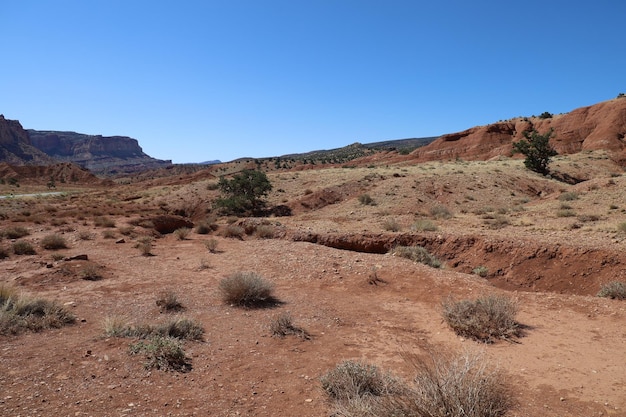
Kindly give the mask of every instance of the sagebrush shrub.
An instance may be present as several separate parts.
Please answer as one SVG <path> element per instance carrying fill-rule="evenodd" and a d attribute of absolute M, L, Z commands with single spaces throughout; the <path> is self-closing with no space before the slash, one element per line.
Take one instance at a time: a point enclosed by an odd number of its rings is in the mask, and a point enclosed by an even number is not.
<path fill-rule="evenodd" d="M 597 295 L 599 297 L 604 297 L 614 299 L 622 300 L 626 300 L 626 283 L 618 281 L 613 281 L 607 283 L 603 285 Z"/>
<path fill-rule="evenodd" d="M 394 392 L 398 382 L 388 374 L 383 373 L 377 366 L 364 363 L 360 361 L 348 360 L 341 363 L 321 377 L 320 381 L 323 389 L 330 398 L 337 400 L 346 400 L 366 396 L 381 396 Z"/>
<path fill-rule="evenodd" d="M 431 220 L 425 219 L 419 219 L 417 220 L 416 220 L 412 227 L 413 230 L 418 231 L 437 231 L 438 229 L 437 225 L 434 224 Z"/>
<path fill-rule="evenodd" d="M 273 336 L 282 337 L 289 335 L 294 335 L 304 339 L 310 339 L 309 333 L 305 330 L 295 325 L 289 313 L 281 313 L 276 316 L 272 318 L 270 325 L 270 329 Z"/>
<path fill-rule="evenodd" d="M 219 289 L 224 301 L 229 304 L 248 307 L 261 306 L 265 305 L 274 301 L 273 292 L 273 285 L 257 274 L 253 272 L 237 272 L 221 280 L 219 284 Z"/>
<path fill-rule="evenodd" d="M 379 411 L 379 415 L 446 417 L 456 416 L 471 417 L 503 417 L 514 404 L 512 391 L 504 374 L 498 370 L 490 368 L 481 354 L 469 353 L 458 355 L 452 355 L 440 352 L 432 355 L 426 359 L 414 359 L 413 364 L 416 370 L 414 384 L 406 395 L 393 398 Z"/>
<path fill-rule="evenodd" d="M 521 336 L 522 330 L 520 325 L 515 319 L 517 312 L 517 306 L 509 297 L 493 295 L 483 297 L 473 300 L 466 300 L 456 301 L 450 298 L 443 303 L 443 318 L 457 335 L 487 343 L 492 343 L 499 339 L 510 340 Z"/>
<path fill-rule="evenodd" d="M 447 207 L 439 205 L 440 206 L 435 206 L 430 209 L 430 213 L 434 218 L 439 219 L 448 219 L 452 217 L 452 213 L 451 212 Z"/>
<path fill-rule="evenodd" d="M 143 354 L 146 361 L 143 366 L 147 369 L 156 369 L 168 371 L 189 372 L 192 368 L 191 361 L 186 355 L 179 341 L 168 337 L 156 336 L 144 341 L 140 341 L 130 345 L 130 353 L 134 355 L 139 354 Z"/>
<path fill-rule="evenodd" d="M 14 254 L 19 255 L 33 255 L 37 253 L 31 243 L 28 242 L 23 240 L 18 240 L 12 244 L 12 249 Z"/>
<path fill-rule="evenodd" d="M 60 235 L 56 234 L 52 234 L 46 236 L 42 238 L 41 243 L 41 247 L 48 250 L 53 250 L 64 249 L 68 247 L 64 237 Z"/>
<path fill-rule="evenodd" d="M 177 229 L 174 232 L 175 236 L 180 240 L 185 240 L 189 234 L 190 233 L 190 229 L 185 227 Z"/>
<path fill-rule="evenodd" d="M 183 310 L 184 308 L 182 304 L 178 299 L 176 294 L 173 291 L 170 290 L 166 291 L 162 291 L 158 296 L 156 301 L 156 305 L 160 307 L 161 312 L 175 312 Z"/>
<path fill-rule="evenodd" d="M 24 227 L 18 226 L 14 226 L 16 227 L 12 227 L 5 229 L 2 233 L 2 235 L 9 239 L 17 239 L 21 238 L 30 234 L 30 232 Z"/>
<path fill-rule="evenodd" d="M 428 250 L 421 246 L 397 246 L 391 250 L 392 255 L 398 256 L 412 260 L 412 261 L 422 263 L 435 268 L 440 268 L 442 265 L 441 261 L 433 255 L 428 252 Z"/>
<path fill-rule="evenodd" d="M 368 194 L 363 194 L 358 197 L 358 201 L 363 205 L 375 205 L 375 202 L 372 197 Z"/>
<path fill-rule="evenodd" d="M 209 252 L 214 253 L 217 251 L 217 246 L 218 248 L 219 243 L 217 239 L 211 238 L 205 242 L 205 245 Z"/>

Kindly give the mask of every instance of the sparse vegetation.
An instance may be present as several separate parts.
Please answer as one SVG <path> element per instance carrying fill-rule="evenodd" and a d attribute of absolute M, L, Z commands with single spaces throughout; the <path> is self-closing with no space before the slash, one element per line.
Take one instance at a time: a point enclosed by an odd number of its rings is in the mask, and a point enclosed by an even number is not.
<path fill-rule="evenodd" d="M 102 227 L 111 228 L 115 227 L 115 221 L 105 216 L 98 216 L 94 218 L 94 225 L 97 227 Z"/>
<path fill-rule="evenodd" d="M 626 222 L 622 222 L 617 225 L 617 231 L 619 232 L 626 233 Z"/>
<path fill-rule="evenodd" d="M 2 232 L 2 236 L 3 236 L 9 239 L 18 239 L 29 235 L 31 233 L 25 227 L 15 226 L 16 227 L 11 227 L 6 229 Z"/>
<path fill-rule="evenodd" d="M 348 360 L 341 363 L 320 378 L 322 388 L 329 397 L 334 400 L 347 402 L 364 397 L 373 396 L 381 396 L 390 394 L 398 391 L 399 385 L 397 381 L 388 374 L 384 373 L 375 365 L 370 365 L 360 361 Z"/>
<path fill-rule="evenodd" d="M 274 226 L 270 225 L 259 225 L 256 229 L 254 233 L 257 238 L 266 239 L 270 239 L 274 238 L 275 234 L 275 230 Z"/>
<path fill-rule="evenodd" d="M 140 251 L 143 256 L 153 256 L 152 252 L 153 242 L 152 244 L 152 239 L 148 237 L 144 237 L 144 238 L 139 239 L 136 246 Z"/>
<path fill-rule="evenodd" d="M 36 252 L 34 248 L 30 242 L 22 240 L 18 240 L 13 243 L 12 246 L 13 253 L 17 255 L 32 255 L 36 254 Z"/>
<path fill-rule="evenodd" d="M 227 303 L 233 305 L 247 307 L 260 307 L 268 305 L 276 301 L 273 296 L 273 285 L 257 274 L 253 272 L 237 272 L 221 280 L 219 284 L 219 289 L 223 299 Z"/>
<path fill-rule="evenodd" d="M 437 225 L 430 220 L 428 219 L 417 219 L 413 225 L 413 230 L 421 232 L 424 231 L 437 231 L 438 229 Z"/>
<path fill-rule="evenodd" d="M 270 329 L 273 336 L 280 337 L 284 337 L 288 335 L 294 335 L 303 339 L 310 339 L 309 333 L 305 330 L 299 327 L 294 324 L 290 314 L 285 312 L 279 314 L 272 318 L 270 325 Z"/>
<path fill-rule="evenodd" d="M 184 227 L 175 230 L 174 233 L 178 240 L 185 240 L 188 236 L 191 230 L 188 228 Z"/>
<path fill-rule="evenodd" d="M 0 285 L 0 334 L 5 335 L 15 335 L 27 330 L 36 332 L 51 328 L 58 328 L 74 323 L 75 319 L 74 315 L 56 302 L 44 299 L 27 297 L 19 293 L 15 288 L 3 285 Z"/>
<path fill-rule="evenodd" d="M 178 299 L 176 293 L 170 290 L 160 292 L 156 301 L 156 305 L 159 307 L 161 312 L 177 312 L 183 310 L 184 308 L 182 304 Z"/>
<path fill-rule="evenodd" d="M 191 361 L 186 355 L 181 345 L 180 341 L 169 337 L 156 336 L 144 341 L 143 340 L 130 345 L 129 350 L 132 355 L 143 354 L 145 359 L 144 367 L 147 369 L 155 369 L 167 371 L 188 372 L 192 369 Z"/>
<path fill-rule="evenodd" d="M 402 229 L 401 228 L 401 227 L 397 221 L 393 218 L 388 218 L 383 221 L 383 225 L 382 226 L 384 230 L 389 231 L 396 232 Z"/>
<path fill-rule="evenodd" d="M 210 251 L 208 252 L 214 253 L 216 252 L 219 244 L 219 242 L 217 239 L 213 238 L 206 240 L 205 243 L 205 247 Z"/>
<path fill-rule="evenodd" d="M 456 301 L 450 298 L 443 303 L 443 318 L 457 335 L 486 343 L 491 343 L 501 339 L 511 341 L 521 336 L 521 327 L 515 319 L 517 312 L 517 305 L 509 297 L 493 295 L 479 298 L 475 300 L 468 300 Z"/>
<path fill-rule="evenodd" d="M 101 280 L 103 277 L 99 267 L 93 264 L 88 264 L 81 270 L 80 275 L 82 279 L 90 281 L 94 281 Z"/>
<path fill-rule="evenodd" d="M 485 277 L 489 274 L 489 270 L 488 269 L 486 266 L 478 266 L 472 270 L 472 273 L 479 276 L 484 278 Z"/>
<path fill-rule="evenodd" d="M 428 250 L 421 246 L 397 246 L 391 250 L 392 255 L 398 256 L 412 260 L 412 261 L 425 264 L 434 268 L 439 268 L 442 266 L 442 262 L 437 258 L 433 255 L 428 252 Z"/>
<path fill-rule="evenodd" d="M 626 283 L 618 281 L 613 281 L 607 283 L 603 285 L 597 295 L 598 297 L 602 297 L 620 300 L 626 300 Z"/>
<path fill-rule="evenodd" d="M 574 192 L 564 192 L 560 194 L 558 198 L 561 201 L 570 201 L 577 200 L 579 197 L 578 193 Z"/>
<path fill-rule="evenodd" d="M 52 234 L 44 237 L 41 241 L 41 247 L 47 250 L 53 250 L 64 249 L 68 247 L 66 242 L 63 236 L 56 234 Z"/>
<path fill-rule="evenodd" d="M 363 205 L 376 205 L 376 204 L 372 197 L 368 194 L 363 194 L 358 197 L 358 201 Z"/>
<path fill-rule="evenodd" d="M 430 214 L 436 219 L 448 219 L 452 217 L 452 213 L 451 212 L 448 208 L 444 206 L 438 205 L 439 206 L 435 206 L 430 209 Z"/>
<path fill-rule="evenodd" d="M 225 237 L 230 238 L 242 239 L 245 234 L 245 229 L 242 227 L 238 225 L 234 224 L 230 224 L 226 226 L 226 227 L 223 231 L 222 235 Z"/>

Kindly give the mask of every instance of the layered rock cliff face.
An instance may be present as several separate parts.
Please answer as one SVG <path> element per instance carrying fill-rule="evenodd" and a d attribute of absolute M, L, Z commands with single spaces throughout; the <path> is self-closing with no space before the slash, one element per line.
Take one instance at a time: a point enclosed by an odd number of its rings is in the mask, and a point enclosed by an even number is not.
<path fill-rule="evenodd" d="M 461 132 L 444 135 L 430 144 L 414 151 L 411 156 L 420 161 L 460 159 L 475 160 L 482 160 L 500 156 L 510 156 L 512 152 L 512 142 L 523 139 L 523 132 L 533 128 L 543 134 L 551 128 L 555 129 L 551 143 L 559 154 L 569 154 L 587 150 L 605 150 L 610 151 L 612 158 L 622 166 L 626 166 L 626 98 L 622 97 L 586 107 L 579 108 L 568 113 L 547 118 L 534 117 L 513 119 L 484 126 L 475 127 Z"/>
<path fill-rule="evenodd" d="M 11 164 L 24 165 L 22 164 L 39 165 L 54 163 L 53 159 L 32 145 L 28 133 L 24 130 L 19 121 L 5 119 L 4 115 L 0 115 L 0 161 Z"/>
<path fill-rule="evenodd" d="M 144 153 L 137 140 L 132 138 L 121 136 L 104 137 L 100 135 L 88 135 L 72 132 L 46 131 L 28 130 L 31 144 L 56 160 L 61 161 L 73 162 L 98 174 L 110 174 L 130 172 L 163 167 L 171 165 L 171 161 L 155 159 Z"/>

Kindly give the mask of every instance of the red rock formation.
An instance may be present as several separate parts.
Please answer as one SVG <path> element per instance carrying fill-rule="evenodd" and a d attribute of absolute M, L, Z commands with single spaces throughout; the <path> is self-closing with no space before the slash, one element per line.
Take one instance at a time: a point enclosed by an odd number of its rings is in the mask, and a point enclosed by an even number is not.
<path fill-rule="evenodd" d="M 512 142 L 523 139 L 523 131 L 534 128 L 541 133 L 547 132 L 551 127 L 555 130 L 551 143 L 560 154 L 568 154 L 588 150 L 606 150 L 611 152 L 614 160 L 622 165 L 626 165 L 626 98 L 618 98 L 590 106 L 579 108 L 568 113 L 544 119 L 538 117 L 513 119 L 484 126 L 475 127 L 462 132 L 444 135 L 427 146 L 415 150 L 410 156 L 420 161 L 460 159 L 475 160 L 484 160 L 499 156 L 510 156 L 512 152 Z"/>

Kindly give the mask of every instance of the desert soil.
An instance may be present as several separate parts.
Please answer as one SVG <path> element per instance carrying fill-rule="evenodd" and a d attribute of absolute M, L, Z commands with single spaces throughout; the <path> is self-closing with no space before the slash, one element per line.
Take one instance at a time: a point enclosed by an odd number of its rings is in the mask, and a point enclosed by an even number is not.
<path fill-rule="evenodd" d="M 127 222 L 184 207 L 196 222 L 206 214 L 205 203 L 217 195 L 206 187 L 216 179 L 210 175 L 163 185 L 155 182 L 119 185 L 105 189 L 87 188 L 68 195 L 4 201 L 2 227 L 25 226 L 38 255 L 12 255 L 0 262 L 0 283 L 13 285 L 26 294 L 56 300 L 70 308 L 78 323 L 59 329 L 0 337 L 0 415 L 13 416 L 328 416 L 334 414 L 318 379 L 343 359 L 365 360 L 409 380 L 414 372 L 406 356 L 441 351 L 481 351 L 489 363 L 505 371 L 517 403 L 508 416 L 626 416 L 626 302 L 596 297 L 600 284 L 625 278 L 626 240 L 615 227 L 626 220 L 626 176 L 614 174 L 616 167 L 605 167 L 606 158 L 585 156 L 557 159 L 559 169 L 588 174 L 587 180 L 573 186 L 527 172 L 518 161 L 380 166 L 272 173 L 270 203 L 290 205 L 294 216 L 265 219 L 277 233 L 271 240 L 246 235 L 241 239 L 191 233 L 182 241 L 172 233 L 155 238 L 151 256 L 142 256 L 136 241 L 152 232 L 136 225 L 130 234 Z M 187 374 L 144 369 L 141 357 L 128 354 L 133 339 L 105 337 L 103 328 L 106 317 L 124 317 L 135 323 L 158 323 L 171 316 L 160 312 L 155 300 L 164 289 L 174 291 L 186 309 L 178 315 L 194 319 L 205 327 L 204 341 L 183 343 L 194 368 Z M 519 306 L 518 321 L 526 327 L 525 335 L 514 343 L 481 344 L 455 335 L 441 317 L 441 303 L 449 297 L 469 299 L 492 294 L 509 295 Z M 243 309 L 224 304 L 217 287 L 221 279 L 237 271 L 254 271 L 273 283 L 279 304 L 271 308 Z M 385 253 L 380 248 L 404 240 L 419 241 L 446 263 L 444 268 L 436 269 Z M 288 311 L 296 324 L 310 332 L 311 339 L 272 337 L 269 326 L 273 316 Z M 52 252 L 37 246 L 42 236 L 61 233 L 70 248 Z M 88 263 L 101 269 L 103 277 L 95 282 L 81 279 L 80 272 Z M 436 231 L 412 230 L 415 219 L 429 219 L 438 226 Z M 437 218 L 429 213 L 435 205 L 449 208 L 451 218 Z M 116 222 L 114 228 L 97 227 L 94 220 L 103 214 Z M 485 279 L 470 272 L 481 264 L 491 271 Z M 368 192 L 377 205 L 362 205 L 357 197 Z M 209 252 L 204 243 L 211 238 L 219 241 L 216 253 Z M 68 257 L 86 253 L 88 260 L 58 260 L 58 254 Z M 566 191 L 577 195 L 571 202 L 558 199 Z M 394 220 L 401 230 L 387 231 L 388 220 Z M 370 279 L 373 270 L 381 280 L 373 284 Z M 559 210 L 571 210 L 575 215 L 558 215 Z M 218 218 L 222 231 L 229 219 Z"/>

